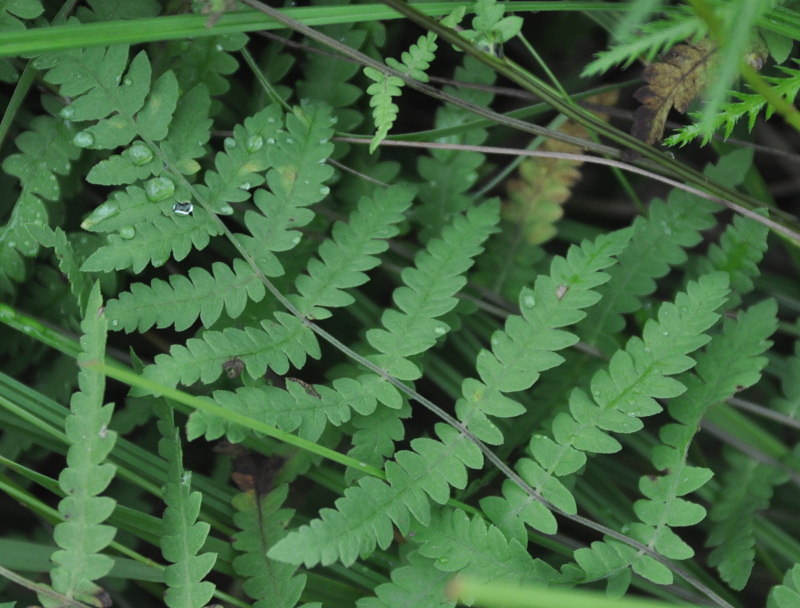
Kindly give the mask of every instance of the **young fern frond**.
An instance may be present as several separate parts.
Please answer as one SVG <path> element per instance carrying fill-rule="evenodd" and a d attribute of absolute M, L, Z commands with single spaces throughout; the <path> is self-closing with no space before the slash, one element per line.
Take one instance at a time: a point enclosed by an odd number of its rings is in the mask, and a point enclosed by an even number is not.
<path fill-rule="evenodd" d="M 215 553 L 197 554 L 205 543 L 210 529 L 209 523 L 197 521 L 202 499 L 200 491 L 191 491 L 191 473 L 184 469 L 180 433 L 173 420 L 173 411 L 165 404 L 159 404 L 159 428 L 163 437 L 159 442 L 159 453 L 168 463 L 168 474 L 166 484 L 162 491 L 166 508 L 163 515 L 164 526 L 161 547 L 164 558 L 171 563 L 164 571 L 164 581 L 167 586 L 164 599 L 169 608 L 203 608 L 213 594 L 215 587 L 213 583 L 203 580 L 214 565 L 217 558 Z"/>
<path fill-rule="evenodd" d="M 105 461 L 115 444 L 116 433 L 108 429 L 114 405 L 103 405 L 105 389 L 105 375 L 100 371 L 82 368 L 79 374 L 80 391 L 73 395 L 70 403 L 71 413 L 65 420 L 65 431 L 70 445 L 67 455 L 67 466 L 60 475 L 59 485 L 66 496 L 60 501 L 58 509 L 63 521 L 56 526 L 53 533 L 55 541 L 61 548 L 52 554 L 51 559 L 54 566 L 51 572 L 52 589 L 68 598 L 91 603 L 104 603 L 105 592 L 93 582 L 109 573 L 115 562 L 110 558 L 99 553 L 112 542 L 117 528 L 102 523 L 113 513 L 116 503 L 114 499 L 98 495 L 106 490 L 115 475 L 116 467 Z M 99 285 L 95 284 L 88 301 L 82 324 L 81 353 L 77 358 L 80 364 L 104 359 L 108 319 L 102 314 L 102 301 Z M 61 604 L 44 595 L 40 599 L 43 605 L 51 608 Z"/>
<path fill-rule="evenodd" d="M 288 486 L 282 485 L 265 496 L 257 495 L 258 489 L 240 494 L 234 497 L 233 503 L 238 512 L 234 516 L 234 523 L 241 530 L 234 535 L 233 546 L 241 554 L 234 559 L 232 564 L 236 573 L 244 579 L 243 589 L 254 601 L 253 608 L 295 608 L 306 583 L 306 575 L 295 575 L 296 567 L 269 559 L 266 554 L 268 549 L 278 540 L 285 535 L 285 527 L 293 515 L 293 510 L 280 508 L 287 496 Z"/>
<path fill-rule="evenodd" d="M 767 361 L 762 355 L 770 344 L 768 338 L 776 328 L 776 307 L 774 302 L 766 301 L 739 315 L 737 322 L 729 321 L 724 324 L 722 334 L 713 338 L 704 352 L 698 353 L 695 373 L 685 373 L 677 379 L 686 387 L 686 392 L 669 401 L 668 412 L 678 422 L 665 425 L 660 432 L 661 443 L 652 450 L 653 465 L 663 474 L 643 476 L 638 486 L 646 498 L 635 502 L 634 511 L 641 521 L 626 526 L 628 535 L 670 559 L 683 560 L 694 556 L 694 550 L 674 533 L 671 528 L 696 525 L 706 517 L 706 509 L 682 497 L 702 487 L 714 473 L 710 469 L 690 465 L 688 461 L 690 449 L 707 409 L 757 382 Z M 574 556 L 589 580 L 601 579 L 629 564 L 634 572 L 662 585 L 672 583 L 672 573 L 655 559 L 615 540 L 607 539 L 607 549 L 594 542 L 591 549 L 580 549 Z M 616 551 L 621 559 L 612 561 L 603 557 Z M 603 568 L 613 564 L 611 571 Z"/>

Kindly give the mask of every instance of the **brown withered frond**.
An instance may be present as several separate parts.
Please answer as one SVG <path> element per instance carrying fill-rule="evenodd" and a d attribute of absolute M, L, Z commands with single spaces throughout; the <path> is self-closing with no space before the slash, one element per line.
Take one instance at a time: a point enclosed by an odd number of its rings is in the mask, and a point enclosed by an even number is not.
<path fill-rule="evenodd" d="M 664 55 L 662 61 L 652 63 L 643 70 L 642 77 L 648 84 L 636 90 L 633 97 L 643 104 L 635 111 L 632 135 L 648 144 L 654 143 L 662 138 L 668 113 L 673 106 L 677 111 L 684 113 L 693 99 L 703 92 L 717 46 L 710 39 L 701 39 L 697 43 L 676 45 Z"/>

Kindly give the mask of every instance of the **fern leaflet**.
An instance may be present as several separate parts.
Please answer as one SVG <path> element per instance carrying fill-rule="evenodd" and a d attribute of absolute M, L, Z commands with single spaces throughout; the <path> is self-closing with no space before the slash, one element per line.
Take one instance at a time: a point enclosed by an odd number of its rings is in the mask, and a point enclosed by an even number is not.
<path fill-rule="evenodd" d="M 164 580 L 167 586 L 164 598 L 169 608 L 203 608 L 214 593 L 214 584 L 203 580 L 215 563 L 217 555 L 213 553 L 197 554 L 205 543 L 210 527 L 207 522 L 196 522 L 203 495 L 198 491 L 191 491 L 191 473 L 183 469 L 181 440 L 179 430 L 174 424 L 172 410 L 163 402 L 157 406 L 160 419 L 158 425 L 162 435 L 159 445 L 159 453 L 168 463 L 167 482 L 162 491 L 166 508 L 163 516 L 164 528 L 161 544 L 162 553 L 165 559 L 172 563 L 164 570 Z"/>
<path fill-rule="evenodd" d="M 62 548 L 52 553 L 51 560 L 55 566 L 51 572 L 52 588 L 67 597 L 90 602 L 101 601 L 105 593 L 92 582 L 108 574 L 114 563 L 113 559 L 98 553 L 110 544 L 116 533 L 115 527 L 101 524 L 113 513 L 116 501 L 108 497 L 99 496 L 108 486 L 115 474 L 116 467 L 104 461 L 114 446 L 117 434 L 107 428 L 113 411 L 113 405 L 103 405 L 105 377 L 101 371 L 81 369 L 79 376 L 80 391 L 74 394 L 70 402 L 71 413 L 65 420 L 65 429 L 70 445 L 67 457 L 68 465 L 60 476 L 59 483 L 66 496 L 58 505 L 63 521 L 54 528 L 54 540 Z M 82 326 L 80 364 L 104 359 L 107 321 L 102 314 L 100 287 L 96 283 L 89 298 Z M 54 607 L 59 604 L 44 594 L 40 599 L 44 606 Z"/>
<path fill-rule="evenodd" d="M 356 603 L 357 608 L 396 608 L 402 606 L 418 608 L 449 608 L 455 605 L 454 601 L 445 598 L 445 589 L 449 574 L 443 573 L 432 567 L 432 560 L 423 557 L 417 551 L 408 555 L 407 564 L 394 569 L 392 573 L 392 582 L 379 585 L 375 590 L 375 597 L 362 598 Z"/>
<path fill-rule="evenodd" d="M 782 585 L 775 586 L 770 593 L 767 604 L 767 608 L 794 608 L 800 601 L 800 564 L 795 564 L 785 575 Z"/>
<path fill-rule="evenodd" d="M 234 522 L 241 530 L 234 535 L 234 547 L 242 553 L 233 562 L 234 569 L 238 575 L 246 578 L 243 587 L 248 596 L 255 600 L 254 608 L 294 608 L 304 588 L 306 579 L 305 575 L 294 576 L 296 567 L 271 560 L 266 555 L 268 549 L 285 534 L 284 528 L 294 513 L 290 510 L 279 508 L 286 498 L 288 487 L 283 485 L 264 496 L 257 495 L 257 490 L 237 495 L 234 499 L 234 505 L 238 511 L 234 516 Z"/>

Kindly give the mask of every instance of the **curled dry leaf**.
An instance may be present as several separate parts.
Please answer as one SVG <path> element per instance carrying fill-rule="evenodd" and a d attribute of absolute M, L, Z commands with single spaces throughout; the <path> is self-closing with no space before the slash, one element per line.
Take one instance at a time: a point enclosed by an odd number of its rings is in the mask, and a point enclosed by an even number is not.
<path fill-rule="evenodd" d="M 678 44 L 665 54 L 661 62 L 653 62 L 644 69 L 641 78 L 649 84 L 638 89 L 634 94 L 635 98 L 643 104 L 635 111 L 632 135 L 646 143 L 651 144 L 661 139 L 663 134 L 667 115 L 672 107 L 684 114 L 693 99 L 701 93 L 704 87 L 714 60 L 716 46 L 710 39 L 702 39 L 693 44 Z"/>

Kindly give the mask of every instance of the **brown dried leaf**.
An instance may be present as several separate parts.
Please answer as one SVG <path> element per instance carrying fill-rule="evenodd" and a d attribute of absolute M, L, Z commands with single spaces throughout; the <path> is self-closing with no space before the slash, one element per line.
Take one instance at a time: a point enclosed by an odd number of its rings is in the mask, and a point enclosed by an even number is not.
<path fill-rule="evenodd" d="M 643 104 L 635 112 L 631 135 L 651 145 L 662 138 L 667 116 L 672 107 L 684 114 L 693 99 L 701 93 L 707 80 L 717 46 L 710 39 L 702 39 L 694 44 L 681 44 L 675 46 L 665 54 L 661 62 L 653 62 L 644 69 L 642 77 L 648 84 L 636 90 L 632 96 Z"/>

